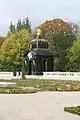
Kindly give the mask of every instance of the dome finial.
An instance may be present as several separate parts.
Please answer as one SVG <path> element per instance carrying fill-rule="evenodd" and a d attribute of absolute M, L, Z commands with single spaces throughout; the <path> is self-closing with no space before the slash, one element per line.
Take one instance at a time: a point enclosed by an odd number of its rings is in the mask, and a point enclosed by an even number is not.
<path fill-rule="evenodd" d="M 36 31 L 37 33 L 38 38 L 42 33 L 41 29 L 37 29 Z"/>

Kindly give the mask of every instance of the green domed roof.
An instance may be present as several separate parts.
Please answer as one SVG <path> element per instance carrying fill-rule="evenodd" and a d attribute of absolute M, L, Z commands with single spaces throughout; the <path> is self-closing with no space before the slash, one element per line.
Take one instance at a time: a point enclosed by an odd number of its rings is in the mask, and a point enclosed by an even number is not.
<path fill-rule="evenodd" d="M 43 39 L 35 39 L 31 41 L 29 45 L 29 49 L 35 49 L 40 48 L 38 49 L 42 48 L 40 49 L 44 48 L 42 49 L 48 49 L 49 45 L 47 40 Z"/>

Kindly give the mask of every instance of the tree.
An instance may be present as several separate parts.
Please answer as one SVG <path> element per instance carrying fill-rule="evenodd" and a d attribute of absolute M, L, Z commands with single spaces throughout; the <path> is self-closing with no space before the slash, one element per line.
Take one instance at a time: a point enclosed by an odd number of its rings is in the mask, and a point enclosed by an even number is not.
<path fill-rule="evenodd" d="M 22 23 L 20 18 L 17 23 L 17 28 L 15 29 L 19 32 L 22 28 Z"/>
<path fill-rule="evenodd" d="M 67 69 L 66 70 L 67 60 L 67 55 L 69 50 L 73 44 L 74 42 L 75 39 L 76 41 L 76 37 L 77 35 L 79 30 L 79 26 L 75 24 L 66 22 L 62 21 L 64 20 L 59 19 L 55 19 L 53 20 L 47 21 L 40 26 L 40 30 L 41 29 L 43 33 L 42 37 L 43 37 L 48 40 L 49 40 L 50 44 L 50 49 L 54 52 L 55 56 L 54 55 L 55 66 L 55 70 L 62 71 L 66 71 Z"/>
<path fill-rule="evenodd" d="M 31 22 L 30 22 L 28 17 L 26 18 L 21 21 L 21 19 L 18 20 L 16 27 L 15 28 L 15 24 L 14 26 L 12 22 L 11 21 L 9 28 L 8 35 L 6 36 L 9 36 L 14 33 L 17 32 L 21 31 L 23 29 L 29 30 L 27 31 L 31 33 L 32 31 L 31 26 Z"/>
<path fill-rule="evenodd" d="M 15 24 L 14 26 L 12 22 L 11 22 L 9 27 L 8 36 L 9 36 L 15 32 Z"/>
<path fill-rule="evenodd" d="M 25 19 L 25 27 L 31 34 L 32 29 L 31 31 L 31 22 L 30 22 L 28 17 L 26 18 Z"/>
<path fill-rule="evenodd" d="M 0 48 L 1 50 L 1 45 L 2 47 L 4 40 L 5 42 L 6 37 L 4 37 L 0 36 Z"/>
<path fill-rule="evenodd" d="M 55 57 L 54 55 L 55 58 L 55 62 L 54 60 L 55 64 L 55 70 L 61 71 L 65 71 L 65 67 L 67 63 L 67 59 L 66 58 L 68 45 L 67 42 L 66 33 L 65 35 L 64 31 L 59 31 L 61 32 L 58 32 L 54 34 L 53 33 L 53 38 L 54 42 L 53 40 L 54 44 L 53 42 L 54 47 L 53 45 L 53 50 L 55 54 Z M 65 40 L 65 41 L 64 42 L 64 40 Z"/>
<path fill-rule="evenodd" d="M 72 47 L 69 52 L 68 57 L 68 65 L 67 66 L 70 71 L 79 71 L 80 73 L 80 36 L 78 36 L 76 41 L 74 43 Z"/>
<path fill-rule="evenodd" d="M 26 29 L 25 20 L 26 19 L 23 19 L 22 24 L 22 29 Z"/>
<path fill-rule="evenodd" d="M 28 49 L 28 45 L 29 43 L 33 38 L 32 34 L 31 34 L 26 30 L 24 29 L 20 31 L 13 34 L 5 40 L 3 44 L 0 52 L 1 54 L 0 55 L 0 59 L 3 65 L 3 68 L 5 66 L 7 66 L 7 70 L 12 71 L 10 70 L 15 71 L 16 71 L 19 65 L 22 70 L 23 66 L 23 62 L 24 58 L 23 56 Z M 5 71 L 6 71 L 6 67 L 5 67 Z"/>

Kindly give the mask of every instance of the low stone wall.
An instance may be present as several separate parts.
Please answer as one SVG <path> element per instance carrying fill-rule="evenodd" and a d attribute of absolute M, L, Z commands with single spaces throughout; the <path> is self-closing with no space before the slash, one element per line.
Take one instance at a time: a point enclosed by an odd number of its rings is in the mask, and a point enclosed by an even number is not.
<path fill-rule="evenodd" d="M 38 76 L 34 75 L 25 75 L 25 78 L 30 79 L 47 79 L 60 80 L 77 80 L 75 81 L 80 80 L 80 72 L 43 72 L 43 75 L 36 75 Z M 0 72 L 0 79 L 8 80 L 15 79 L 21 79 L 22 78 L 22 74 L 21 72 L 19 76 L 19 72 L 17 72 L 15 77 L 13 74 L 13 72 Z"/>
<path fill-rule="evenodd" d="M 52 79 L 63 80 L 80 80 L 80 72 L 43 72 L 43 76 L 48 79 Z"/>
<path fill-rule="evenodd" d="M 0 72 L 0 79 L 9 79 L 10 80 L 12 78 L 13 74 L 12 72 Z"/>
<path fill-rule="evenodd" d="M 0 79 L 8 80 L 15 79 L 20 79 L 22 74 L 20 76 L 18 71 L 17 73 L 16 71 L 16 76 L 13 75 L 13 72 L 0 72 Z"/>

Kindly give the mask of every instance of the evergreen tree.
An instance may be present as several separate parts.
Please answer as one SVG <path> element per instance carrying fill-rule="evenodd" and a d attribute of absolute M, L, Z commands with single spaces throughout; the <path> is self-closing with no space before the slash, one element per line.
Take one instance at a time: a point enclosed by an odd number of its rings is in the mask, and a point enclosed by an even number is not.
<path fill-rule="evenodd" d="M 19 31 L 23 28 L 22 27 L 21 19 L 19 19 L 17 23 L 17 29 L 16 27 L 17 31 Z"/>
<path fill-rule="evenodd" d="M 26 29 L 26 27 L 25 20 L 23 18 L 22 25 L 22 29 Z"/>
<path fill-rule="evenodd" d="M 11 20 L 10 27 L 9 28 L 11 34 L 13 31 L 13 25 Z"/>
<path fill-rule="evenodd" d="M 16 26 L 15 28 L 15 24 L 14 26 L 12 22 L 11 21 L 9 28 L 8 35 L 6 36 L 9 36 L 14 33 L 18 31 L 18 32 L 22 30 L 23 29 L 29 30 L 27 31 L 31 33 L 31 24 L 28 17 L 24 19 L 23 20 L 22 22 L 20 18 L 18 21 Z"/>
<path fill-rule="evenodd" d="M 28 31 L 31 32 L 31 22 L 30 22 L 28 17 L 26 18 L 25 19 L 25 26 Z"/>
<path fill-rule="evenodd" d="M 6 36 L 9 36 L 13 33 L 15 32 L 15 25 L 13 25 L 12 20 L 9 27 L 8 35 Z"/>

